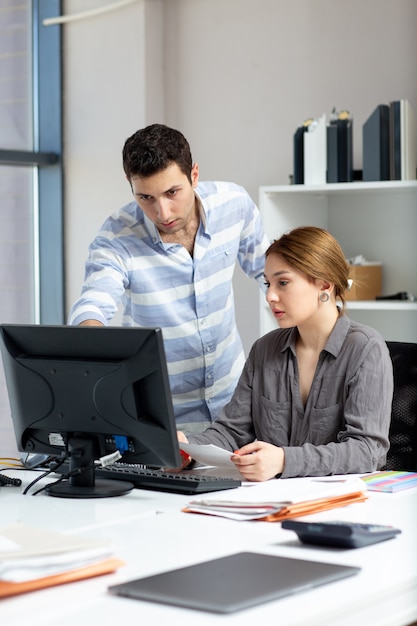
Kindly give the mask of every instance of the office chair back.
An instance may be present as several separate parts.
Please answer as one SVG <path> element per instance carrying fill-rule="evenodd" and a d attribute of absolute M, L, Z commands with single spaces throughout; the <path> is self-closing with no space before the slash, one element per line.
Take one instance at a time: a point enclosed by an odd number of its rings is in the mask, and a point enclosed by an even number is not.
<path fill-rule="evenodd" d="M 387 344 L 392 359 L 394 378 L 394 389 L 390 430 L 390 449 L 387 456 L 387 461 L 385 469 L 394 470 L 417 471 L 417 343 L 389 342 Z"/>

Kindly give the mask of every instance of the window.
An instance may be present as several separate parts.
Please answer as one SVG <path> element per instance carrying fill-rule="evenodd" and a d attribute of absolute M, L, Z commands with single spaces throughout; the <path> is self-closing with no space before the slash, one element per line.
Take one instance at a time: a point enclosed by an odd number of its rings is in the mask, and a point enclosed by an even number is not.
<path fill-rule="evenodd" d="M 37 323 L 60 324 L 64 322 L 62 179 L 61 150 L 62 146 L 61 81 L 61 26 L 42 26 L 45 18 L 61 15 L 61 0 L 0 0 L 0 196 L 1 218 L 0 241 L 0 323 Z M 13 441 L 3 371 L 0 367 L 0 440 Z"/>

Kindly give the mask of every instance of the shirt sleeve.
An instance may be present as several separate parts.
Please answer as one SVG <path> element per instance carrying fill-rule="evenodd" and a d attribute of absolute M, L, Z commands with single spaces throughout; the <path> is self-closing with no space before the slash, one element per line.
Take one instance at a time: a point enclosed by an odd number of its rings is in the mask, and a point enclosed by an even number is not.
<path fill-rule="evenodd" d="M 124 294 L 127 281 L 127 274 L 125 270 L 125 263 L 122 255 L 113 242 L 109 242 L 107 238 L 98 235 L 90 246 L 88 258 L 85 267 L 85 278 L 80 296 L 73 304 L 70 311 L 68 321 L 69 325 L 77 325 L 89 319 L 93 319 L 107 325 L 117 311 L 121 300 Z"/>
<path fill-rule="evenodd" d="M 265 252 L 269 245 L 269 241 L 264 231 L 259 209 L 245 190 L 244 192 L 244 226 L 242 230 L 240 242 L 238 260 L 242 269 L 250 278 L 254 278 L 264 290 L 264 279 L 263 275 L 265 262 Z"/>

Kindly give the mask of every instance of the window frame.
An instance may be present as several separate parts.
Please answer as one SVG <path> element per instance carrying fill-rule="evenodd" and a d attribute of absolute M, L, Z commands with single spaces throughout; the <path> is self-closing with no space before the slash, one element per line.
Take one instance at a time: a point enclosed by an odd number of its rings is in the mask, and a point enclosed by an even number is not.
<path fill-rule="evenodd" d="M 61 0 L 31 0 L 32 8 L 32 81 L 33 151 L 0 149 L 0 165 L 9 165 L 33 168 L 33 218 L 36 226 L 34 248 L 37 254 L 35 261 L 35 289 L 37 302 L 35 304 L 35 320 L 42 324 L 63 324 L 65 314 L 64 275 L 63 167 L 62 162 L 62 52 L 61 25 L 43 26 L 44 19 L 61 15 Z"/>

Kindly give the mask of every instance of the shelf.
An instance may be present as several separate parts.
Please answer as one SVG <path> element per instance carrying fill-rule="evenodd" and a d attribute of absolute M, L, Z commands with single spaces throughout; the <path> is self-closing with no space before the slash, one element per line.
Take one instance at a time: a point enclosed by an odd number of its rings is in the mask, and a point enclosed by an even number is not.
<path fill-rule="evenodd" d="M 329 230 L 339 242 L 347 259 L 361 253 L 366 259 L 382 263 L 382 294 L 391 294 L 406 290 L 417 297 L 417 248 L 416 244 L 417 222 L 417 180 L 403 181 L 387 181 L 340 183 L 317 185 L 273 185 L 260 187 L 259 206 L 266 232 L 271 241 L 295 227 L 305 225 L 315 225 Z M 346 301 L 346 311 L 349 316 L 359 322 L 376 328 L 385 339 L 417 342 L 417 301 L 373 300 L 369 301 Z M 274 327 L 268 315 L 262 307 L 261 312 L 261 334 Z"/>
<path fill-rule="evenodd" d="M 366 300 L 362 301 L 346 301 L 345 306 L 346 310 L 363 310 L 386 311 L 397 311 L 406 312 L 417 311 L 417 302 L 413 301 L 385 300 L 380 301 Z"/>
<path fill-rule="evenodd" d="M 417 190 L 417 180 L 411 180 L 407 181 L 386 181 L 366 182 L 336 183 L 320 185 L 285 185 L 281 186 L 277 185 L 264 186 L 260 187 L 261 193 L 270 194 L 296 194 L 331 195 L 359 193 L 374 193 L 380 191 L 386 193 L 392 192 L 396 194 L 402 192 L 413 191 Z"/>

